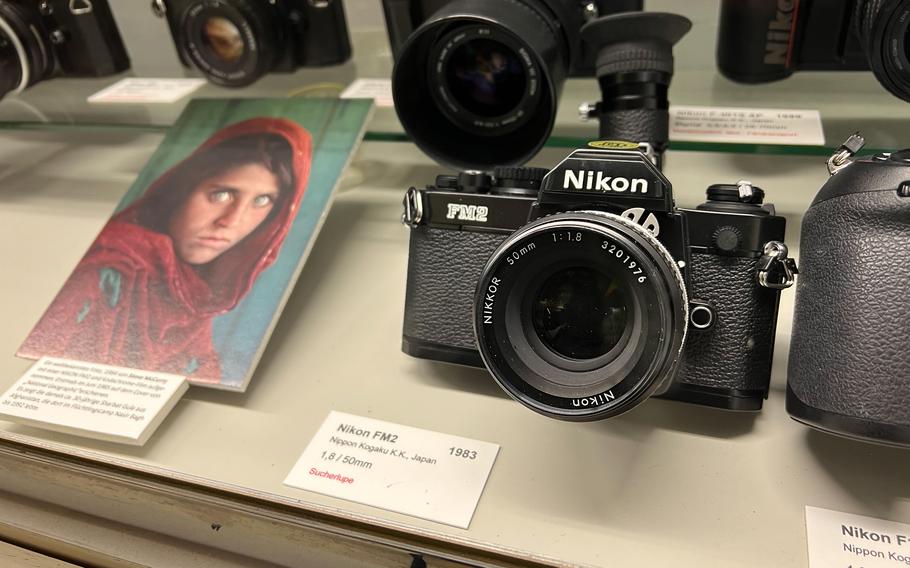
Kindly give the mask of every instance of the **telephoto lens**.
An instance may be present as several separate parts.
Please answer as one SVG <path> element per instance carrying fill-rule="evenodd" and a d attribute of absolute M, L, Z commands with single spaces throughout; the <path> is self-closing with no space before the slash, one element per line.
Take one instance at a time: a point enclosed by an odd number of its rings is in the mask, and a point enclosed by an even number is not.
<path fill-rule="evenodd" d="M 619 138 L 649 143 L 659 156 L 668 146 L 669 116 L 668 90 L 674 71 L 673 46 L 691 29 L 691 21 L 680 15 L 666 13 L 633 12 L 600 17 L 581 28 L 584 40 L 597 51 L 596 74 L 602 93 L 602 99 L 593 110 L 590 117 L 597 116 L 600 122 L 600 137 L 604 139 Z"/>

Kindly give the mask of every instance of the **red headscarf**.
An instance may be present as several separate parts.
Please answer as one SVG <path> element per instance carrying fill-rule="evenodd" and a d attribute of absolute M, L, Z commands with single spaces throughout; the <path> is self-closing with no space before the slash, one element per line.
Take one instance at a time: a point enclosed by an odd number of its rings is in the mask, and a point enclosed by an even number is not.
<path fill-rule="evenodd" d="M 143 196 L 109 221 L 19 351 L 20 356 L 35 358 L 46 355 L 187 375 L 196 380 L 220 381 L 220 361 L 212 343 L 212 318 L 233 309 L 252 287 L 259 275 L 275 261 L 294 219 L 307 184 L 312 152 L 310 134 L 295 122 L 278 118 L 256 118 L 237 123 L 220 130 L 192 153 L 153 182 Z M 284 187 L 268 217 L 249 235 L 206 265 L 204 272 L 177 257 L 171 237 L 160 227 L 167 227 L 168 219 L 154 218 L 154 214 L 169 216 L 194 187 L 182 187 L 179 179 L 191 175 L 199 157 L 218 151 L 218 147 L 242 137 L 271 134 L 282 137 L 290 146 L 292 187 Z M 227 163 L 224 170 L 239 164 Z"/>

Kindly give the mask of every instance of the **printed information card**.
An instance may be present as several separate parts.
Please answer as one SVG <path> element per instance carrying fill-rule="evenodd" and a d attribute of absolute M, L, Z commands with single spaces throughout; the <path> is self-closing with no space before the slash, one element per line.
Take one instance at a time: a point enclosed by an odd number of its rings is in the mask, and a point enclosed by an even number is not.
<path fill-rule="evenodd" d="M 910 525 L 906 524 L 819 508 L 806 506 L 806 518 L 809 564 L 810 568 L 895 568 L 910 566 Z"/>
<path fill-rule="evenodd" d="M 365 79 L 361 78 L 353 81 L 340 95 L 341 99 L 361 98 L 374 99 L 374 104 L 378 107 L 393 107 L 394 103 L 392 93 L 391 79 Z"/>
<path fill-rule="evenodd" d="M 43 356 L 13 386 L 0 396 L 0 418 L 54 431 L 135 445 L 143 444 L 188 388 L 185 377 L 161 373 Z"/>
<path fill-rule="evenodd" d="M 333 411 L 328 416 L 284 482 L 286 485 L 463 528 L 468 527 L 499 450 L 499 445 Z"/>
<path fill-rule="evenodd" d="M 146 104 L 153 103 L 167 104 L 175 102 L 197 90 L 206 83 L 206 79 L 187 78 L 163 79 L 159 78 L 125 78 L 88 97 L 88 103 Z"/>
<path fill-rule="evenodd" d="M 670 139 L 679 141 L 792 145 L 825 145 L 825 140 L 820 113 L 816 110 L 686 106 L 673 105 L 670 109 Z"/>

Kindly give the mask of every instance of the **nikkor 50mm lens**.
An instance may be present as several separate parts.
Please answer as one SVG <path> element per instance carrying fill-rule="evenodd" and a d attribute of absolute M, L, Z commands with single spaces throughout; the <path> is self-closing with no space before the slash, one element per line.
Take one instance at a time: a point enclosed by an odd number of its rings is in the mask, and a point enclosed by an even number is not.
<path fill-rule="evenodd" d="M 474 324 L 480 356 L 495 379 L 513 398 L 543 415 L 569 420 L 594 420 L 618 415 L 668 387 L 677 368 L 686 333 L 688 304 L 682 276 L 668 251 L 648 231 L 620 216 L 596 211 L 557 214 L 542 218 L 513 233 L 492 255 L 481 275 L 475 299 Z"/>

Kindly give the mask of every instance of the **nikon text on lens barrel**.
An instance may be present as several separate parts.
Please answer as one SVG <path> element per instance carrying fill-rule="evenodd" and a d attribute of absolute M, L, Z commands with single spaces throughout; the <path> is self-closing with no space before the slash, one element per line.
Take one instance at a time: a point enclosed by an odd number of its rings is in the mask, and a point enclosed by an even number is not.
<path fill-rule="evenodd" d="M 341 0 L 324 0 L 317 2 L 309 0 L 154 0 L 152 6 L 157 15 L 166 17 L 182 64 L 187 67 L 196 67 L 210 82 L 227 87 L 243 87 L 251 84 L 268 72 L 291 72 L 301 66 L 322 66 L 342 63 L 350 57 L 351 49 Z"/>
<path fill-rule="evenodd" d="M 595 0 L 587 3 L 574 0 L 383 0 L 389 35 L 396 61 L 392 79 L 395 108 L 404 129 L 421 149 L 441 163 L 463 168 L 489 169 L 496 165 L 525 163 L 544 145 L 555 120 L 558 98 L 567 77 L 594 77 L 597 52 L 583 42 L 580 31 L 586 23 L 611 14 L 641 9 L 642 0 Z M 612 136 L 637 136 L 637 132 L 614 132 Z"/>
<path fill-rule="evenodd" d="M 491 175 L 467 172 L 454 176 L 438 176 L 435 185 L 406 192 L 404 220 L 411 228 L 402 349 L 411 355 L 440 361 L 486 367 L 509 395 L 538 413 L 567 420 L 591 420 L 616 416 L 655 395 L 734 410 L 759 410 L 768 390 L 779 290 L 792 284 L 795 268 L 782 241 L 786 221 L 763 203 L 763 191 L 746 182 L 708 187 L 708 200 L 694 209 L 679 209 L 674 204 L 671 185 L 637 144 L 614 142 L 574 151 L 554 169 L 500 167 Z"/>
<path fill-rule="evenodd" d="M 112 75 L 129 69 L 130 65 L 127 53 L 106 0 L 81 1 L 77 0 L 0 0 L 0 97 L 12 92 L 17 93 L 53 76 L 92 77 Z"/>

